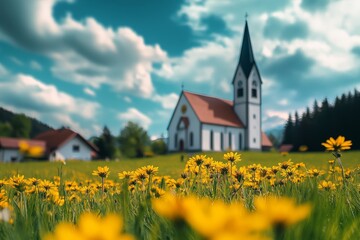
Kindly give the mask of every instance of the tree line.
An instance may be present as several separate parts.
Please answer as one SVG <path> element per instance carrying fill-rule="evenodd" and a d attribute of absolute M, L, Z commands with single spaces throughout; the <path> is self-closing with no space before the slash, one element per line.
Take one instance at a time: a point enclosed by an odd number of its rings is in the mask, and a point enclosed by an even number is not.
<path fill-rule="evenodd" d="M 322 142 L 331 137 L 335 138 L 340 135 L 344 136 L 347 139 L 352 140 L 353 145 L 351 149 L 360 149 L 360 91 L 355 90 L 346 94 L 342 94 L 341 97 L 336 97 L 335 102 L 331 105 L 326 97 L 320 104 L 315 100 L 311 111 L 309 107 L 307 107 L 305 112 L 300 117 L 297 111 L 293 116 L 290 113 L 285 126 L 282 144 L 292 144 L 294 152 L 305 147 L 309 151 L 323 151 Z"/>
<path fill-rule="evenodd" d="M 98 136 L 90 139 L 93 144 L 96 145 L 99 151 L 98 154 L 98 158 L 103 159 L 115 159 L 124 156 L 131 158 L 140 157 L 150 157 L 156 154 L 165 154 L 167 151 L 167 147 L 165 141 L 161 138 L 157 140 L 151 141 L 147 133 L 142 127 L 137 124 L 133 122 L 128 122 L 126 126 L 121 130 L 118 136 L 113 136 L 107 126 L 104 126 L 102 133 Z"/>

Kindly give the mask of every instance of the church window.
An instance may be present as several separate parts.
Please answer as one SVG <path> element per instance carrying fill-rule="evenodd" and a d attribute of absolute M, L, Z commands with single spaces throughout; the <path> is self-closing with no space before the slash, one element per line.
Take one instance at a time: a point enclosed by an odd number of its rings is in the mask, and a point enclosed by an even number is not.
<path fill-rule="evenodd" d="M 257 82 L 254 80 L 252 83 L 252 90 L 251 94 L 253 98 L 257 98 Z"/>
<path fill-rule="evenodd" d="M 190 132 L 190 146 L 193 146 L 193 132 Z"/>
<path fill-rule="evenodd" d="M 242 87 L 243 83 L 242 81 L 238 81 L 238 87 Z"/>
<path fill-rule="evenodd" d="M 178 138 L 177 134 L 175 134 L 174 139 L 174 147 L 177 148 L 177 144 Z"/>
<path fill-rule="evenodd" d="M 221 139 L 220 138 L 221 150 L 225 149 L 224 148 L 224 143 L 223 134 L 222 132 L 220 137 Z"/>
<path fill-rule="evenodd" d="M 229 138 L 229 147 L 231 150 L 232 142 L 232 138 L 231 133 L 228 134 Z"/>
<path fill-rule="evenodd" d="M 242 135 L 243 134 L 239 133 L 239 150 L 243 149 L 242 148 Z"/>
<path fill-rule="evenodd" d="M 256 143 L 256 138 L 253 138 L 253 142 Z"/>
<path fill-rule="evenodd" d="M 253 119 L 256 119 L 256 114 L 253 114 Z"/>
<path fill-rule="evenodd" d="M 237 95 L 238 99 L 239 97 L 243 97 L 244 93 L 244 92 L 243 88 L 238 88 L 237 91 Z"/>
<path fill-rule="evenodd" d="M 213 131 L 210 131 L 210 148 L 212 151 L 214 146 L 213 145 Z"/>

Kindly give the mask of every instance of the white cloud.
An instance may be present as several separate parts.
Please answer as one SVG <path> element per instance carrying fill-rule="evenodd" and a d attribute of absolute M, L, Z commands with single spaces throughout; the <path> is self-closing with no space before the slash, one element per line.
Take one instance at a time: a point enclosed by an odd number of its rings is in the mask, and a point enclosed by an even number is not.
<path fill-rule="evenodd" d="M 230 93 L 232 88 L 231 89 L 230 84 L 228 80 L 225 79 L 221 81 L 219 85 L 220 89 L 225 93 Z"/>
<path fill-rule="evenodd" d="M 35 70 L 39 70 L 38 71 L 42 70 L 42 68 L 41 64 L 33 60 L 30 62 L 30 67 Z"/>
<path fill-rule="evenodd" d="M 155 95 L 153 98 L 154 101 L 160 103 L 164 109 L 174 109 L 179 98 L 178 94 L 174 93 L 169 93 L 171 94 L 163 95 Z"/>
<path fill-rule="evenodd" d="M 89 133 L 90 130 L 73 119 L 78 119 L 87 122 L 91 122 L 95 119 L 100 106 L 98 103 L 89 101 L 79 98 L 74 97 L 64 92 L 60 91 L 53 85 L 46 84 L 31 76 L 22 74 L 20 74 L 7 76 L 6 78 L 0 78 L 0 104 L 5 107 L 17 112 L 22 112 L 38 119 L 55 127 L 59 127 L 63 125 L 68 125 L 78 131 Z"/>
<path fill-rule="evenodd" d="M 96 96 L 96 95 L 95 91 L 91 89 L 86 87 L 86 88 L 83 89 L 84 93 L 86 93 L 88 95 L 92 96 Z"/>
<path fill-rule="evenodd" d="M 130 103 L 132 102 L 131 98 L 127 96 L 126 96 L 123 98 L 125 102 Z"/>
<path fill-rule="evenodd" d="M 152 120 L 146 115 L 135 108 L 128 108 L 126 112 L 120 113 L 118 115 L 118 119 L 124 124 L 122 125 L 126 125 L 127 122 L 131 121 L 136 123 L 140 125 L 145 129 L 148 129 L 152 122 Z"/>
<path fill-rule="evenodd" d="M 58 22 L 53 18 L 53 9 L 58 1 L 54 0 L 45 1 L 37 0 L 24 2 L 19 0 L 5 0 L 0 2 L 0 39 L 44 55 L 52 59 L 54 63 L 51 70 L 55 76 L 63 80 L 96 88 L 104 84 L 108 85 L 114 90 L 120 92 L 126 92 L 140 97 L 149 98 L 154 94 L 154 88 L 151 77 L 153 70 L 153 63 L 160 63 L 167 59 L 167 55 L 159 45 L 147 45 L 142 37 L 129 28 L 125 27 L 114 29 L 110 27 L 106 27 L 90 17 L 81 21 L 75 20 L 69 13 L 62 21 Z M 8 23 L 16 23 L 16 28 Z"/>

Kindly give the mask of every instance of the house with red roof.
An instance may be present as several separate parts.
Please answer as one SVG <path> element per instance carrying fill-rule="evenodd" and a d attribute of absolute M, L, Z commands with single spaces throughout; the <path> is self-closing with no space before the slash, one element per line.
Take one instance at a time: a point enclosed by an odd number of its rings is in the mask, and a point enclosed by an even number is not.
<path fill-rule="evenodd" d="M 182 91 L 167 128 L 168 132 L 168 147 L 169 151 L 209 151 L 240 150 L 253 150 L 258 151 L 271 149 L 272 145 L 269 139 L 262 130 L 261 120 L 262 118 L 261 113 L 262 93 L 261 89 L 262 81 L 253 53 L 247 21 L 246 22 L 240 56 L 232 81 L 233 89 L 233 99 L 230 100 L 194 93 L 187 91 Z"/>
<path fill-rule="evenodd" d="M 30 148 L 35 147 L 39 147 L 43 149 L 45 149 L 45 142 L 43 141 L 34 140 L 26 139 L 13 138 L 5 137 L 0 137 L 0 162 L 18 162 L 24 159 L 24 152 L 23 154 L 20 150 L 21 144 L 25 144 L 26 145 Z"/>
<path fill-rule="evenodd" d="M 96 146 L 95 146 L 78 133 L 70 129 L 66 128 L 59 128 L 61 129 L 47 131 L 40 134 L 34 138 L 35 140 L 42 141 L 46 143 L 46 149 L 45 154 L 46 158 L 51 161 L 60 160 L 69 160 L 71 159 L 88 161 L 95 157 L 98 150 Z"/>

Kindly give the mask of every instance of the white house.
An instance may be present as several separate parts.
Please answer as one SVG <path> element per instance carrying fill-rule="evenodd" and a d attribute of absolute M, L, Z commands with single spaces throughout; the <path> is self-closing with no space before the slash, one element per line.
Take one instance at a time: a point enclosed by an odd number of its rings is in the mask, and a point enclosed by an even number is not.
<path fill-rule="evenodd" d="M 84 138 L 79 134 L 67 128 L 62 128 L 60 129 L 47 131 L 35 137 L 36 140 L 40 140 L 46 142 L 46 156 L 50 161 L 59 160 L 67 160 L 69 159 L 84 160 L 88 161 L 91 160 L 98 150 L 95 146 Z"/>
<path fill-rule="evenodd" d="M 23 160 L 24 155 L 20 151 L 20 144 L 21 142 L 25 143 L 30 147 L 40 147 L 44 149 L 45 147 L 45 143 L 46 142 L 27 139 L 10 138 L 6 137 L 0 137 L 0 162 L 18 162 L 22 160 Z"/>
<path fill-rule="evenodd" d="M 254 58 L 247 21 L 246 21 L 239 61 L 232 80 L 233 90 L 233 99 L 229 100 L 193 93 L 186 91 L 182 91 L 168 126 L 168 147 L 169 151 L 212 151 L 235 150 L 260 150 L 271 147 L 271 143 L 267 137 L 262 131 L 261 124 L 261 105 L 262 101 L 261 97 L 261 85 L 262 83 L 260 73 Z"/>

